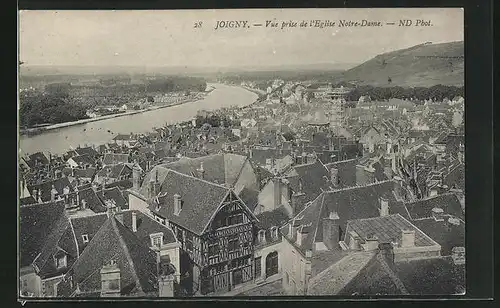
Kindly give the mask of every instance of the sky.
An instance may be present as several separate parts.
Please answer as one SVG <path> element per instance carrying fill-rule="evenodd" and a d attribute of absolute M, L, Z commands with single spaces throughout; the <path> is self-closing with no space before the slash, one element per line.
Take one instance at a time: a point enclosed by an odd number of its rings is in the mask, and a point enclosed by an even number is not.
<path fill-rule="evenodd" d="M 157 67 L 175 66 L 200 67 L 249 67 L 316 64 L 326 63 L 335 64 L 355 64 L 364 62 L 379 54 L 428 42 L 438 43 L 463 40 L 463 10 L 459 8 L 434 8 L 380 9 L 325 9 L 207 10 L 155 11 L 19 11 L 19 59 L 29 65 L 66 66 L 134 66 Z M 323 20 L 335 21 L 346 20 L 361 21 L 382 21 L 383 27 L 348 27 L 306 28 L 265 28 L 266 20 L 276 20 L 280 27 L 282 21 Z M 231 29 L 214 29 L 218 20 L 248 20 L 250 24 L 263 23 L 262 27 Z M 430 20 L 433 26 L 419 27 L 398 27 L 399 19 L 411 19 L 414 25 L 417 19 Z M 199 21 L 203 22 L 201 28 L 194 28 L 194 24 Z M 396 25 L 385 25 L 393 21 Z"/>

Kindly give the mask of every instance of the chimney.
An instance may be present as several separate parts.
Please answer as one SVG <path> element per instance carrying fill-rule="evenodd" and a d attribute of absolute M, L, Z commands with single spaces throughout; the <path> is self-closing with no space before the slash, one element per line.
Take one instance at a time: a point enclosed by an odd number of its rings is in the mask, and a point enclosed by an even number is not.
<path fill-rule="evenodd" d="M 200 167 L 201 168 L 197 169 L 198 176 L 200 179 L 204 179 L 204 177 L 205 171 L 203 166 L 203 162 L 200 162 Z"/>
<path fill-rule="evenodd" d="M 174 215 L 178 216 L 180 212 L 182 209 L 182 203 L 181 196 L 178 194 L 174 194 Z"/>
<path fill-rule="evenodd" d="M 455 265 L 461 265 L 465 264 L 466 260 L 465 259 L 465 247 L 453 247 L 452 250 L 451 256 Z"/>
<path fill-rule="evenodd" d="M 137 232 L 137 214 L 134 210 L 132 213 L 132 230 L 133 232 Z"/>
<path fill-rule="evenodd" d="M 379 199 L 380 207 L 379 211 L 381 217 L 388 216 L 389 214 L 389 203 L 388 199 L 384 197 L 380 197 Z"/>
<path fill-rule="evenodd" d="M 53 203 L 56 199 L 57 194 L 58 194 L 57 190 L 56 190 L 54 185 L 52 185 L 51 194 L 51 200 Z"/>
<path fill-rule="evenodd" d="M 338 174 L 339 170 L 335 168 L 331 168 L 330 171 L 330 173 L 331 181 L 334 187 L 338 187 L 339 185 L 339 178 Z"/>
<path fill-rule="evenodd" d="M 132 175 L 133 181 L 133 189 L 137 191 L 140 189 L 140 182 L 141 172 L 139 168 L 135 165 L 133 167 L 133 177 Z"/>
<path fill-rule="evenodd" d="M 289 230 L 288 235 L 290 239 L 293 239 L 296 234 L 298 228 L 301 224 L 301 220 L 297 219 L 293 219 L 289 224 Z"/>
<path fill-rule="evenodd" d="M 297 228 L 297 235 L 296 244 L 300 247 L 306 238 L 309 231 L 309 227 L 304 225 Z"/>
<path fill-rule="evenodd" d="M 379 252 L 386 261 L 388 265 L 392 267 L 394 265 L 394 261 L 395 257 L 394 254 L 393 245 L 390 243 L 380 243 L 378 246 Z"/>
<path fill-rule="evenodd" d="M 336 211 L 330 211 L 329 216 L 323 219 L 323 242 L 328 249 L 332 250 L 338 247 L 338 244 L 340 240 L 339 227 L 339 217 Z"/>
<path fill-rule="evenodd" d="M 356 232 L 352 231 L 350 231 L 348 235 L 349 237 L 349 249 L 352 250 L 359 250 L 360 248 L 360 240 L 359 236 Z"/>
<path fill-rule="evenodd" d="M 100 271 L 101 277 L 101 297 L 120 297 L 121 289 L 121 284 L 120 269 L 114 260 L 111 260 L 109 264 L 103 266 Z"/>
<path fill-rule="evenodd" d="M 274 207 L 275 209 L 279 207 L 280 206 L 282 202 L 281 197 L 281 182 L 279 178 L 274 178 L 273 181 L 273 189 L 274 203 Z"/>
<path fill-rule="evenodd" d="M 82 210 L 86 209 L 87 205 L 87 201 L 84 199 L 82 199 L 81 202 L 81 208 Z"/>
<path fill-rule="evenodd" d="M 415 245 L 415 231 L 413 230 L 402 230 L 402 234 L 401 247 L 414 247 Z"/>
<path fill-rule="evenodd" d="M 175 278 L 174 274 L 176 274 L 170 262 L 170 259 L 168 255 L 162 257 L 158 252 L 157 256 L 158 268 L 158 297 L 174 297 L 174 284 Z"/>

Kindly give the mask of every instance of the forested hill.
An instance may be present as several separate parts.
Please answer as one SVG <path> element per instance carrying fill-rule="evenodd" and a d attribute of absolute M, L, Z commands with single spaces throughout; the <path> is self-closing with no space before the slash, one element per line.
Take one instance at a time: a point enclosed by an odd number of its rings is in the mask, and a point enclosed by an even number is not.
<path fill-rule="evenodd" d="M 375 86 L 429 87 L 438 84 L 460 86 L 464 84 L 464 44 L 461 40 L 460 42 L 455 42 L 436 44 L 427 43 L 408 48 L 390 52 L 379 55 L 363 63 L 344 72 L 340 78 L 341 81 Z"/>

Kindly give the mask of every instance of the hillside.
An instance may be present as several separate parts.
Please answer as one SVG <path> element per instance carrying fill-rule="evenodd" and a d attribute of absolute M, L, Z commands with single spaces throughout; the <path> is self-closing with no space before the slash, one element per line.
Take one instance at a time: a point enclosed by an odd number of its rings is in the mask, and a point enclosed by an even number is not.
<path fill-rule="evenodd" d="M 338 81 L 355 82 L 359 84 L 378 86 L 428 87 L 439 84 L 460 86 L 464 84 L 464 46 L 463 41 L 437 44 L 428 43 L 405 49 L 390 52 L 379 55 L 363 63 L 344 72 Z"/>

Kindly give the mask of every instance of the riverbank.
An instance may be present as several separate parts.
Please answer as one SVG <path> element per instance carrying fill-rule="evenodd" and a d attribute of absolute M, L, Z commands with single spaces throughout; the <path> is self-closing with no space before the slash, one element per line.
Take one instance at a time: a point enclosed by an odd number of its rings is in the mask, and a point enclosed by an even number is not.
<path fill-rule="evenodd" d="M 258 100 L 258 95 L 239 86 L 233 86 L 222 84 L 209 84 L 216 87 L 209 95 L 205 95 L 202 99 L 174 106 L 170 105 L 165 107 L 157 106 L 154 112 L 145 111 L 127 114 L 128 118 L 120 117 L 102 119 L 81 125 L 73 125 L 44 131 L 33 136 L 27 135 L 19 136 L 20 147 L 24 153 L 49 152 L 53 154 L 63 154 L 71 147 L 76 147 L 83 144 L 91 144 L 98 145 L 107 143 L 118 134 L 126 134 L 135 133 L 139 134 L 151 132 L 156 127 L 163 127 L 166 123 L 175 124 L 191 120 L 197 115 L 199 110 L 211 111 L 234 107 L 241 108 L 254 103 Z"/>
<path fill-rule="evenodd" d="M 59 123 L 41 127 L 20 130 L 19 133 L 21 135 L 34 136 L 42 133 L 46 131 L 67 127 L 81 125 L 93 122 L 100 121 L 108 119 L 121 117 L 133 115 L 170 107 L 177 106 L 183 104 L 197 101 L 201 100 L 208 94 L 216 88 L 212 88 L 206 93 L 204 97 L 198 98 L 192 98 L 169 104 L 158 106 L 154 106 L 146 108 L 147 109 L 129 111 L 122 113 L 113 114 L 109 115 L 92 118 L 85 119 L 69 122 Z"/>

